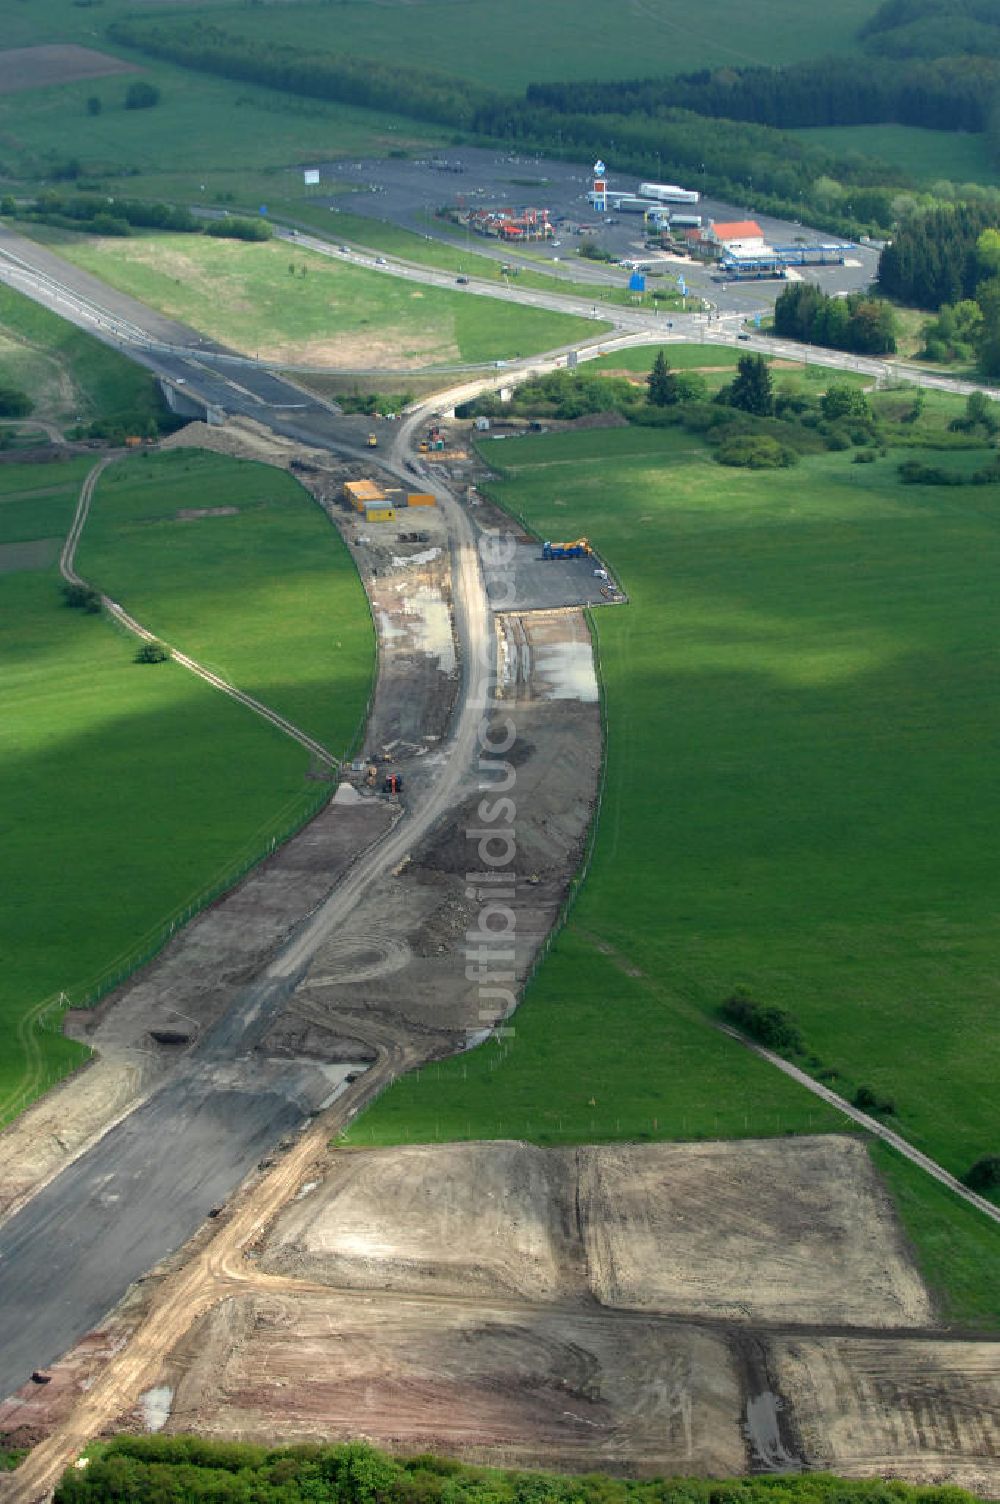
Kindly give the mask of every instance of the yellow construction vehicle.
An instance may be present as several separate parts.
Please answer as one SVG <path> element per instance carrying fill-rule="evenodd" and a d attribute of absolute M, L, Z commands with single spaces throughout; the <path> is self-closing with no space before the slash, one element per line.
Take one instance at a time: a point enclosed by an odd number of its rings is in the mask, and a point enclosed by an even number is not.
<path fill-rule="evenodd" d="M 375 432 L 371 432 L 368 434 L 367 443 L 368 447 L 373 448 L 377 447 L 378 441 L 377 436 Z"/>
<path fill-rule="evenodd" d="M 542 559 L 552 560 L 583 557 L 592 553 L 592 549 L 587 538 L 583 537 L 571 542 L 556 542 L 544 541 Z"/>

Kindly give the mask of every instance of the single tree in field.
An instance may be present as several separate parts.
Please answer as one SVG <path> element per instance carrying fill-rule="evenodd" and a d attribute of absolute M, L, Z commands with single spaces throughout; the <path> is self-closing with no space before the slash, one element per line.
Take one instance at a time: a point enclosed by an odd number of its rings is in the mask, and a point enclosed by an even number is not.
<path fill-rule="evenodd" d="M 160 99 L 160 92 L 158 88 L 144 80 L 140 80 L 130 85 L 127 90 L 125 98 L 125 109 L 132 110 L 151 108 L 158 104 Z"/>
<path fill-rule="evenodd" d="M 774 401 L 771 374 L 765 359 L 761 354 L 743 356 L 739 359 L 737 376 L 729 388 L 729 404 L 741 410 L 759 416 L 773 415 Z"/>
<path fill-rule="evenodd" d="M 658 406 L 667 406 L 676 404 L 679 399 L 679 393 L 676 375 L 670 368 L 662 348 L 657 354 L 647 380 L 648 389 L 647 398 L 650 404 Z"/>

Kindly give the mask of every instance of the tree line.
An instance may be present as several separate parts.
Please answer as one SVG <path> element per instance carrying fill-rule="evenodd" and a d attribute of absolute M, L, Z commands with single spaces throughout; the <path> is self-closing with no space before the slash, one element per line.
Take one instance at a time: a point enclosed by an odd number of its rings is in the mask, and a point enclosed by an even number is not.
<path fill-rule="evenodd" d="M 718 1480 L 694 1478 L 635 1480 L 592 1474 L 581 1476 L 475 1467 L 429 1454 L 399 1460 L 362 1443 L 325 1446 L 270 1447 L 178 1437 L 122 1437 L 98 1448 L 85 1469 L 70 1468 L 55 1492 L 56 1504 L 105 1504 L 126 1499 L 131 1504 L 301 1504 L 492 1504 L 975 1504 L 971 1495 L 953 1486 L 916 1487 L 892 1479 L 843 1479 L 820 1473 L 769 1475 Z"/>
<path fill-rule="evenodd" d="M 855 57 L 833 57 L 778 67 L 719 68 L 656 79 L 529 84 L 527 102 L 561 113 L 588 112 L 654 116 L 664 108 L 681 108 L 708 115 L 784 129 L 804 127 L 889 123 L 974 132 L 985 131 L 1000 81 L 1000 60 L 946 56 L 889 69 L 884 62 Z"/>
<path fill-rule="evenodd" d="M 133 228 L 155 229 L 166 232 L 198 234 L 249 241 L 263 241 L 271 238 L 273 232 L 266 220 L 227 215 L 219 220 L 199 218 L 183 207 L 156 202 L 124 199 L 110 199 L 105 195 L 66 195 L 50 190 L 40 195 L 32 203 L 18 206 L 9 196 L 0 201 L 0 213 L 10 217 L 103 235 L 128 236 Z"/>

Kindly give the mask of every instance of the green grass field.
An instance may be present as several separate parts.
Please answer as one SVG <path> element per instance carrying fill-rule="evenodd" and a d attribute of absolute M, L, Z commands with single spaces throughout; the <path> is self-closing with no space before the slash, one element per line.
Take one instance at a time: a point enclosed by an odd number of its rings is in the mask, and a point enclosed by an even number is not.
<path fill-rule="evenodd" d="M 58 1030 L 58 1007 L 41 1033 L 27 1026 L 39 1005 L 63 992 L 79 1003 L 104 975 L 156 941 L 163 925 L 313 808 L 320 790 L 306 779 L 308 754 L 258 718 L 175 665 L 137 666 L 134 642 L 103 621 L 63 606 L 53 563 L 14 558 L 2 545 L 63 536 L 87 462 L 0 468 L 0 568 L 6 569 L 0 592 L 0 627 L 4 641 L 4 712 L 0 743 L 4 796 L 0 799 L 3 975 L 0 992 L 0 1123 L 84 1057 Z M 255 466 L 182 451 L 162 457 L 129 460 L 97 495 L 94 531 L 116 535 L 84 541 L 88 570 L 99 565 L 141 618 L 148 607 L 158 626 L 190 632 L 194 647 L 301 719 L 336 746 L 348 742 L 365 706 L 373 641 L 363 592 L 334 530 L 290 477 Z M 168 523 L 169 508 L 221 502 L 247 507 L 227 522 L 233 535 L 212 541 L 211 520 Z M 202 599 L 184 615 L 182 573 Z M 174 583 L 158 576 L 149 544 L 169 564 Z M 279 560 L 285 580 L 272 588 L 269 578 L 271 561 Z"/>
<path fill-rule="evenodd" d="M 736 367 L 742 352 L 730 346 L 707 344 L 667 344 L 661 345 L 638 345 L 616 350 L 586 362 L 587 371 L 626 371 L 647 374 L 658 351 L 662 349 L 670 367 L 677 370 L 727 371 Z"/>
<path fill-rule="evenodd" d="M 795 1015 L 815 1061 L 839 1073 L 832 1083 L 849 1097 L 863 1083 L 896 1100 L 898 1129 L 957 1174 L 1000 1141 L 995 1093 L 1000 1047 L 991 1023 L 1000 895 L 992 835 L 999 814 L 992 751 L 1000 726 L 993 641 L 998 623 L 993 581 L 1000 551 L 993 488 L 939 491 L 898 484 L 898 455 L 859 467 L 845 454 L 822 454 L 784 472 L 720 471 L 697 440 L 677 431 L 624 430 L 598 434 L 540 436 L 486 455 L 506 472 L 497 497 L 542 536 L 585 532 L 623 580 L 632 604 L 594 613 L 608 706 L 607 784 L 590 873 L 565 928 L 514 1020 L 514 1037 L 400 1082 L 353 1129 L 354 1142 L 514 1134 L 539 1140 L 722 1136 L 832 1126 L 832 1114 L 709 1028 L 707 1020 L 736 985 Z M 953 1309 L 971 1313 L 976 1300 L 953 1287 Z M 914 1223 L 930 1216 L 917 1187 Z"/>
<path fill-rule="evenodd" d="M 19 293 L 0 285 L 0 377 L 27 391 L 34 399 L 36 413 L 48 417 L 60 427 L 70 427 L 78 421 L 133 419 L 141 430 L 163 417 L 166 410 L 152 376 L 147 371 Z"/>
<path fill-rule="evenodd" d="M 375 10 L 361 3 L 330 8 L 316 3 L 216 13 L 219 24 L 246 35 L 296 44 L 308 35 L 317 46 L 478 80 L 494 88 L 520 89 L 533 80 L 650 77 L 710 66 L 781 63 L 856 49 L 855 31 L 876 9 L 874 0 L 849 0 L 818 13 L 786 0 L 772 0 L 765 10 L 724 0 L 708 0 L 694 13 L 678 0 L 661 0 L 655 5 L 634 5 L 624 12 L 592 0 L 549 0 L 542 6 L 527 0 L 511 0 L 500 9 L 484 0 L 466 0 L 459 10 L 453 0 L 430 0 L 416 8 L 401 2 Z"/>
<path fill-rule="evenodd" d="M 256 244 L 185 235 L 153 235 L 113 241 L 62 232 L 45 232 L 64 256 L 170 316 L 180 318 L 209 335 L 248 353 L 277 361 L 351 368 L 412 368 L 456 362 L 483 362 L 543 351 L 600 331 L 603 325 L 573 316 L 520 307 L 463 292 L 416 286 L 404 279 L 350 265 L 276 241 Z"/>
<path fill-rule="evenodd" d="M 987 151 L 985 136 L 896 125 L 805 128 L 792 133 L 843 155 L 855 154 L 872 157 L 904 170 L 919 182 L 928 186 L 941 179 L 960 184 L 972 183 L 993 184 L 1000 182 L 1000 170 Z"/>
<path fill-rule="evenodd" d="M 266 202 L 270 194 L 290 193 L 301 187 L 301 162 L 326 161 L 332 156 L 384 153 L 393 149 L 430 147 L 445 138 L 441 129 L 383 111 L 356 108 L 336 102 L 297 99 L 266 87 L 211 77 L 148 58 L 138 58 L 136 75 L 120 74 L 0 95 L 0 180 L 38 182 L 52 179 L 53 171 L 74 158 L 90 177 L 107 180 L 109 191 L 194 203 L 203 194 L 211 201 L 226 193 Z M 104 33 L 108 24 L 131 8 L 120 0 L 103 0 L 99 11 L 64 0 L 42 0 L 30 7 L 6 5 L 3 14 L 4 47 L 70 42 L 122 57 L 125 53 L 107 42 Z M 156 109 L 125 111 L 124 94 L 133 77 L 146 78 L 162 91 Z M 89 115 L 86 102 L 93 97 L 101 101 L 101 114 Z"/>
<path fill-rule="evenodd" d="M 241 462 L 194 449 L 135 456 L 103 474 L 76 559 L 78 572 L 117 600 L 150 629 L 288 717 L 339 754 L 349 751 L 358 733 L 374 669 L 373 636 L 365 592 L 349 554 L 326 516 L 291 475 L 266 465 Z M 238 507 L 238 514 L 177 521 L 178 511 Z"/>

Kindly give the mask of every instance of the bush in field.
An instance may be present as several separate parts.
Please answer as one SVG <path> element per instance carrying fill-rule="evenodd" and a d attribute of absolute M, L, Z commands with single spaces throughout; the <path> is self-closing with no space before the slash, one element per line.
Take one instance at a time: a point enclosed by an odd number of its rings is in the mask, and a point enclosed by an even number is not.
<path fill-rule="evenodd" d="M 1000 1155 L 987 1155 L 976 1161 L 962 1178 L 964 1182 L 968 1187 L 977 1191 L 986 1191 L 1000 1186 Z"/>
<path fill-rule="evenodd" d="M 90 614 L 98 614 L 101 609 L 101 597 L 98 591 L 84 584 L 65 582 L 61 587 L 64 604 L 68 607 L 74 609 L 80 609 Z"/>
<path fill-rule="evenodd" d="M 783 468 L 796 463 L 798 457 L 795 452 L 770 435 L 762 434 L 737 434 L 723 440 L 716 453 L 717 461 L 723 465 L 753 469 L 770 469 Z"/>
<path fill-rule="evenodd" d="M 768 1048 L 782 1052 L 800 1053 L 803 1048 L 803 1041 L 797 1025 L 785 1011 L 773 1006 L 763 1005 L 738 990 L 723 1003 L 722 1010 L 723 1016 L 743 1032 Z"/>
<path fill-rule="evenodd" d="M 872 1087 L 862 1085 L 856 1092 L 853 1101 L 855 1106 L 868 1113 L 875 1115 L 891 1115 L 895 1113 L 895 1104 L 893 1099 L 880 1096 Z"/>
<path fill-rule="evenodd" d="M 867 397 L 864 392 L 845 383 L 832 382 L 821 399 L 820 405 L 824 418 L 832 423 L 846 419 L 864 422 L 872 420 L 872 410 Z"/>
<path fill-rule="evenodd" d="M 925 464 L 916 460 L 908 460 L 901 463 L 898 467 L 899 476 L 904 484 L 916 484 L 942 486 L 958 486 L 966 483 L 966 477 L 956 472 L 946 470 L 939 466 Z"/>
<path fill-rule="evenodd" d="M 136 653 L 133 661 L 140 664 L 156 664 L 168 661 L 170 657 L 169 650 L 161 643 L 154 641 L 142 642 Z"/>
<path fill-rule="evenodd" d="M 137 81 L 129 86 L 125 98 L 125 109 L 134 110 L 149 108 L 156 106 L 160 100 L 160 92 L 157 87 L 145 81 Z"/>
<path fill-rule="evenodd" d="M 229 238 L 252 242 L 263 242 L 272 238 L 272 229 L 264 219 L 252 219 L 228 216 L 225 218 L 207 223 L 204 228 L 204 233 L 208 236 L 219 238 Z"/>

